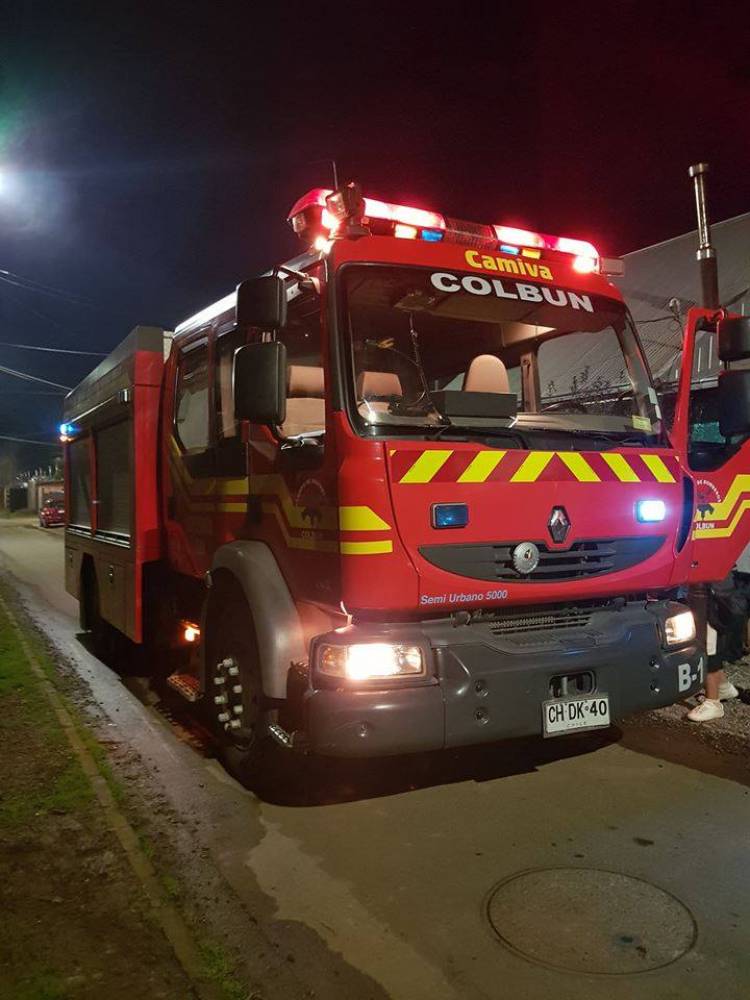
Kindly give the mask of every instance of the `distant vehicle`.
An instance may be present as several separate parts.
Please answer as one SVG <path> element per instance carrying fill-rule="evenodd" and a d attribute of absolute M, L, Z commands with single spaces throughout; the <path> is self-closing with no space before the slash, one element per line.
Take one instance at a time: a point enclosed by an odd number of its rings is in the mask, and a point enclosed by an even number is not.
<path fill-rule="evenodd" d="M 42 528 L 64 525 L 65 521 L 65 501 L 64 494 L 60 493 L 54 493 L 45 498 L 39 511 L 39 526 Z"/>

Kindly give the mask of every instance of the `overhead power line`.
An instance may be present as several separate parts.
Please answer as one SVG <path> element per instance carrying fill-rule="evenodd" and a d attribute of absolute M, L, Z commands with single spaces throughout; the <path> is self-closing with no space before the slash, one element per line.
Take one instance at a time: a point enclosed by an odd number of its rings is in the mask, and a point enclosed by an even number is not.
<path fill-rule="evenodd" d="M 48 390 L 50 391 L 29 389 L 23 390 L 6 390 L 4 387 L 0 392 L 0 397 L 4 398 L 8 396 L 19 396 L 23 397 L 38 396 L 43 396 L 58 399 L 66 394 L 66 390 Z"/>
<path fill-rule="evenodd" d="M 70 391 L 72 387 L 22 372 L 0 365 L 0 373 L 26 380 L 51 386 L 63 390 Z"/>
<path fill-rule="evenodd" d="M 58 448 L 61 446 L 56 442 L 42 441 L 6 435 L 0 435 L 0 440 L 50 447 Z"/>
<path fill-rule="evenodd" d="M 92 308 L 100 308 L 93 301 L 56 287 L 47 285 L 0 268 L 0 280 L 8 284 L 28 291 L 63 299 L 73 304 L 86 306 Z"/>
<path fill-rule="evenodd" d="M 103 358 L 107 356 L 104 352 L 95 352 L 73 349 L 52 348 L 50 347 L 4 342 L 0 342 L 0 346 L 4 347 L 61 354 L 79 355 Z"/>

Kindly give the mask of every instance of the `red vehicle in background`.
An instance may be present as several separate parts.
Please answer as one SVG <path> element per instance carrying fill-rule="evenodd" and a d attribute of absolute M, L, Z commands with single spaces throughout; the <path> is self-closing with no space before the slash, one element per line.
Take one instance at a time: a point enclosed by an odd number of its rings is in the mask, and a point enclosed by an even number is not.
<path fill-rule="evenodd" d="M 39 510 L 39 527 L 43 528 L 64 525 L 65 521 L 65 498 L 63 493 L 57 493 L 46 496 Z"/>
<path fill-rule="evenodd" d="M 79 600 L 84 628 L 106 622 L 138 643 L 162 644 L 154 668 L 163 671 L 171 648 L 193 649 L 168 681 L 190 701 L 200 701 L 229 766 L 246 774 L 265 739 L 328 755 L 363 756 L 429 750 L 537 734 L 546 737 L 604 727 L 628 712 L 670 704 L 699 688 L 705 656 L 685 594 L 687 587 L 724 576 L 750 537 L 750 460 L 750 373 L 728 363 L 750 357 L 750 322 L 716 309 L 691 309 L 673 425 L 665 424 L 636 329 L 618 290 L 606 277 L 613 267 L 587 242 L 499 225 L 479 225 L 363 197 L 353 184 L 335 192 L 314 189 L 293 207 L 289 219 L 308 249 L 183 322 L 174 333 L 139 326 L 66 399 L 66 587 Z M 719 381 L 720 438 L 710 453 L 690 436 L 691 361 L 697 333 L 713 341 L 726 369 Z"/>

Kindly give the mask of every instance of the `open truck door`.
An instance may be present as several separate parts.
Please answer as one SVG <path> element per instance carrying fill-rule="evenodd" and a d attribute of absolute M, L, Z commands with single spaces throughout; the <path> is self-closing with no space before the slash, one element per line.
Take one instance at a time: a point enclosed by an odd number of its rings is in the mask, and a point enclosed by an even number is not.
<path fill-rule="evenodd" d="M 750 539 L 750 318 L 733 316 L 720 309 L 693 308 L 689 310 L 683 348 L 683 356 L 671 439 L 694 483 L 693 518 L 690 536 L 692 555 L 688 580 L 692 585 L 725 579 Z"/>

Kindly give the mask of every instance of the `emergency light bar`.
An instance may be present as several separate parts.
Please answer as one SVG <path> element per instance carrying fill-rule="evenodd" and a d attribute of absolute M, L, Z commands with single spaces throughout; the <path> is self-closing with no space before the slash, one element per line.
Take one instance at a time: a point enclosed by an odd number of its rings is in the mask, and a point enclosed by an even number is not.
<path fill-rule="evenodd" d="M 360 196 L 358 186 L 349 185 L 336 193 L 330 189 L 316 188 L 303 195 L 292 207 L 288 219 L 293 229 L 302 239 L 318 248 L 325 246 L 329 240 L 345 234 L 345 222 L 355 222 L 375 235 L 392 235 L 398 238 L 421 239 L 427 242 L 449 241 L 485 248 L 497 249 L 504 253 L 535 258 L 550 252 L 574 256 L 573 268 L 580 273 L 600 272 L 603 262 L 597 249 L 588 241 L 540 233 L 504 225 L 486 225 L 451 219 L 425 209 L 395 204 Z M 359 228 L 356 235 L 363 235 Z"/>

